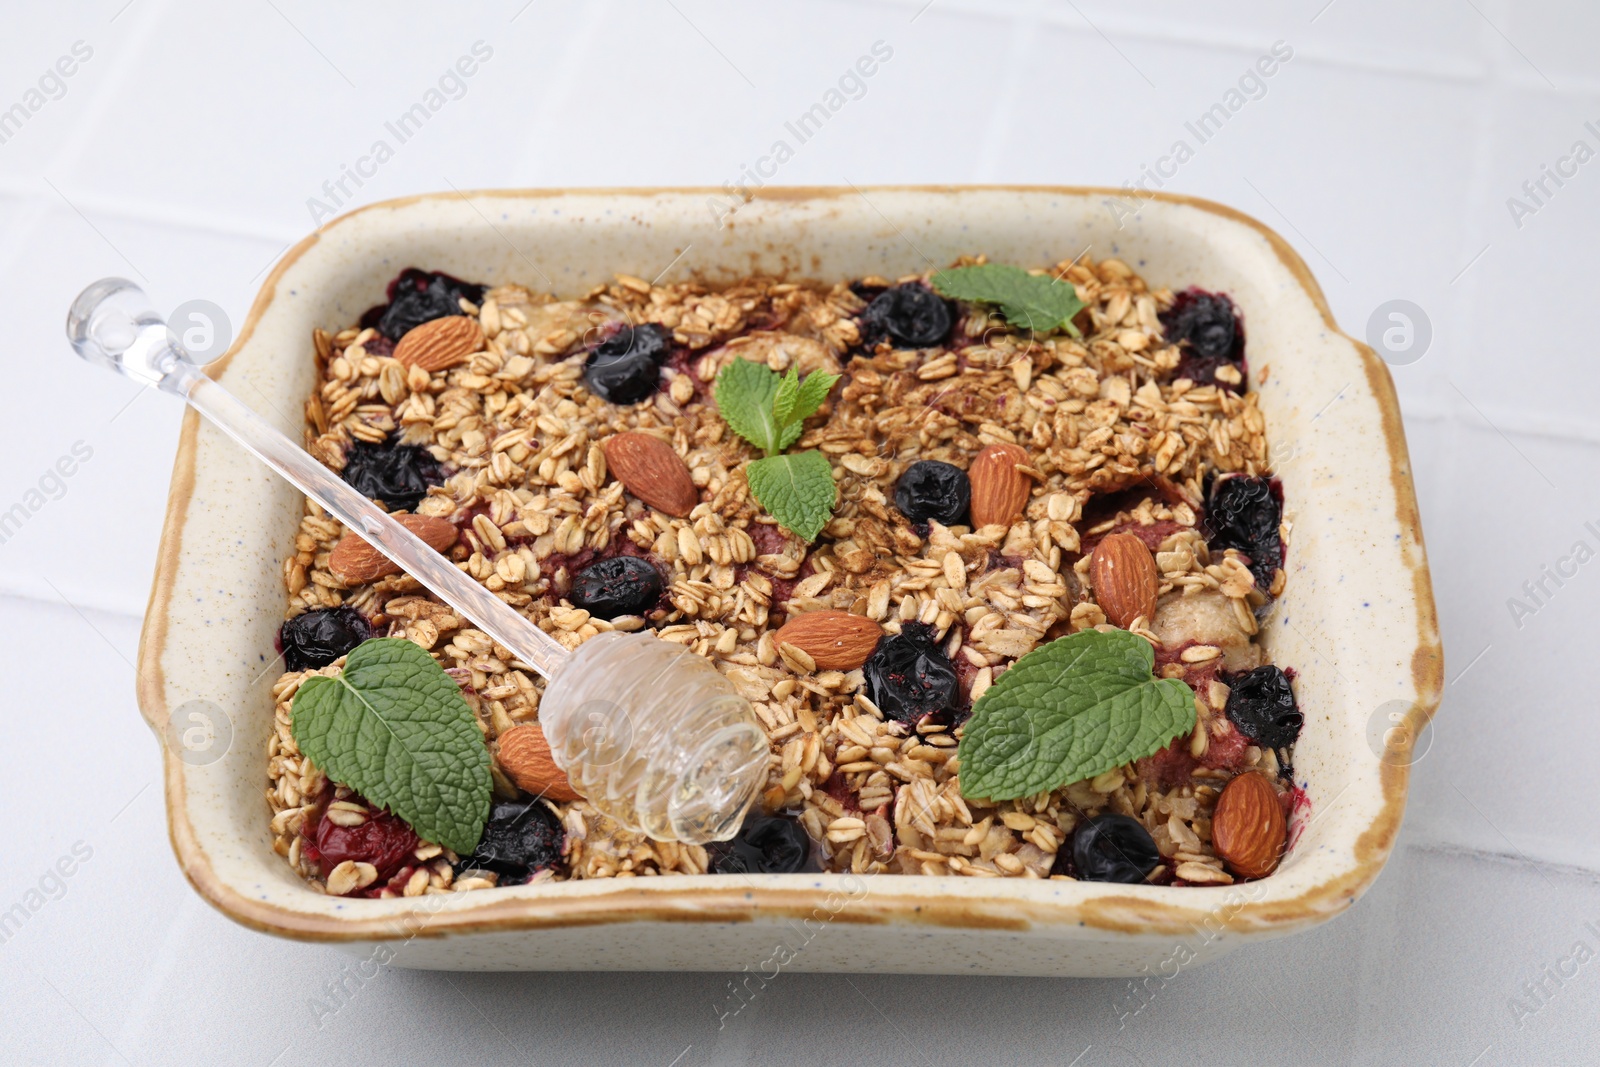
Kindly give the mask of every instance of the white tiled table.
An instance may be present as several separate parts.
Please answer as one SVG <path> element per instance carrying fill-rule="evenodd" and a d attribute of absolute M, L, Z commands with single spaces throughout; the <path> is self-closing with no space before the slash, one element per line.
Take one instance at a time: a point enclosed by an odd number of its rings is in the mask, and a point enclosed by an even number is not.
<path fill-rule="evenodd" d="M 1594 248 L 1600 240 L 1600 161 L 1589 161 L 1517 225 L 1505 201 L 1600 126 L 1599 8 L 1573 0 L 1313 0 L 802 3 L 782 7 L 701 0 L 508 1 L 453 15 L 444 5 L 103 1 L 8 10 L 0 45 L 0 110 L 12 106 L 79 40 L 93 52 L 0 146 L 0 290 L 7 330 L 0 511 L 24 500 L 61 456 L 93 452 L 0 547 L 0 632 L 8 681 L 0 806 L 7 828 L 0 911 L 23 899 L 60 857 L 91 853 L 0 950 L 0 1060 L 22 1063 L 556 1062 L 906 1064 L 1364 1063 L 1599 1063 L 1600 961 L 1562 962 L 1600 951 L 1600 838 L 1594 833 L 1600 708 L 1581 671 L 1592 664 L 1600 563 L 1586 565 L 1519 621 L 1507 602 L 1600 524 Z M 716 1022 L 724 975 L 454 975 L 388 970 L 361 984 L 336 952 L 247 933 L 210 910 L 185 886 L 166 845 L 154 743 L 134 710 L 131 668 L 178 428 L 178 406 L 70 359 L 60 329 L 68 301 L 86 281 L 112 272 L 141 278 L 161 308 L 204 296 L 240 321 L 268 266 L 314 222 L 309 204 L 479 40 L 493 55 L 345 205 L 423 190 L 528 185 L 722 184 L 751 164 L 877 40 L 894 49 L 865 89 L 782 166 L 775 183 L 1011 182 L 1123 184 L 1163 154 L 1277 40 L 1294 54 L 1167 185 L 1254 213 L 1297 244 L 1352 333 L 1387 299 L 1415 300 L 1432 319 L 1432 349 L 1397 371 L 1447 644 L 1449 688 L 1391 868 L 1351 914 L 1312 933 L 1238 954 L 1159 985 L 1136 1015 L 1125 982 L 784 975 L 724 1030 Z"/>

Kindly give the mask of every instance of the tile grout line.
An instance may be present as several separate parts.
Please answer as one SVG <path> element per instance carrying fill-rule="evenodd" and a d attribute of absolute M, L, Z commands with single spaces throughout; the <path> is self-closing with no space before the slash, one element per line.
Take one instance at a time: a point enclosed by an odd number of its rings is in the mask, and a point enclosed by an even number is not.
<path fill-rule="evenodd" d="M 1008 17 L 1007 48 L 1003 63 L 1004 73 L 984 127 L 984 133 L 976 155 L 977 165 L 972 179 L 976 182 L 992 182 L 997 180 L 993 169 L 1012 133 L 1010 118 L 1022 86 L 1024 66 L 1032 56 L 1041 21 L 1039 6 L 1036 0 Z"/>
<path fill-rule="evenodd" d="M 130 221 L 171 223 L 201 231 L 279 243 L 285 240 L 285 230 L 235 220 L 205 219 L 189 212 L 164 210 L 159 205 L 134 203 L 89 193 L 75 193 L 76 200 L 97 214 L 110 214 Z M 1316 48 L 1302 49 L 1311 62 L 1389 71 L 1396 74 L 1495 83 L 1495 88 L 1512 86 L 1504 75 L 1503 64 L 1495 64 L 1488 52 L 1487 30 L 1481 31 L 1479 51 L 1488 72 L 1482 77 L 1432 71 L 1422 67 L 1362 62 L 1352 56 L 1318 55 Z M 1136 22 L 1118 26 L 1113 18 L 1111 26 L 1121 34 L 1146 41 L 1182 47 L 1221 48 L 1244 52 L 1258 50 L 1260 41 L 1241 36 L 1197 35 L 1192 31 L 1180 35 L 1152 30 L 1148 25 Z M 1033 5 L 1009 4 L 1008 19 L 1052 26 L 1074 33 L 1093 34 L 1065 12 L 1038 9 Z M 0 177 L 0 192 L 20 197 L 38 196 L 31 184 Z M 50 169 L 56 170 L 72 161 L 65 152 L 50 163 Z M 883 6 L 906 7 L 900 0 L 877 0 Z M 93 104 L 109 96 L 104 86 Z M 79 141 L 87 144 L 91 131 L 77 136 Z M 977 14 L 973 8 L 957 7 L 964 14 Z M 1557 90 L 1563 95 L 1584 95 L 1580 92 Z M 288 240 L 296 240 L 302 233 L 297 230 Z"/>
<path fill-rule="evenodd" d="M 160 995 L 166 991 L 179 964 L 178 958 L 180 945 L 189 933 L 201 911 L 199 897 L 193 893 L 185 893 L 163 934 L 159 945 L 146 964 L 138 991 L 131 997 L 127 1012 L 116 1029 L 119 1047 L 126 1044 L 136 1058 L 145 1043 L 150 1027 L 150 1020 L 159 1003 Z"/>
<path fill-rule="evenodd" d="M 114 53 L 104 79 L 86 101 L 82 115 L 58 148 L 42 165 L 39 176 L 47 182 L 51 173 L 59 174 L 75 166 L 94 142 L 94 136 L 101 128 L 106 113 L 119 89 L 144 53 L 146 42 L 169 0 L 152 0 L 156 10 L 141 22 L 136 21 L 121 50 Z M 0 243 L 0 270 L 9 269 L 48 216 L 44 211 L 26 212 L 18 224 L 12 226 L 6 239 Z M 42 202 L 51 203 L 42 191 L 30 185 L 27 191 Z M 8 186 L 12 183 L 8 180 L 0 185 Z"/>
<path fill-rule="evenodd" d="M 286 231 L 265 227 L 252 226 L 245 222 L 213 216 L 184 207 L 171 207 L 157 203 L 134 201 L 110 195 L 73 191 L 74 203 L 98 217 L 143 225 L 176 227 L 223 237 L 278 244 L 301 239 L 307 231 L 297 232 L 286 238 Z M 0 194 L 13 198 L 22 204 L 50 205 L 58 202 L 32 183 L 0 176 Z"/>
<path fill-rule="evenodd" d="M 183 212 L 164 212 L 156 206 L 113 201 L 93 194 L 76 194 L 88 209 L 101 214 L 114 213 L 126 219 L 143 222 L 176 220 L 177 225 L 219 234 L 282 242 L 285 231 L 233 221 L 205 220 Z M 1487 80 L 1499 87 L 1512 85 L 1505 75 L 1505 65 L 1495 62 L 1488 29 L 1480 29 L 1478 51 L 1486 66 L 1486 78 L 1449 75 L 1422 67 L 1363 63 L 1350 56 L 1318 56 L 1314 47 L 1306 54 L 1310 61 L 1349 66 L 1375 67 L 1397 73 L 1429 77 L 1447 77 L 1457 80 Z M 1143 40 L 1188 47 L 1199 46 L 1249 51 L 1259 47 L 1259 42 L 1240 36 L 1197 35 L 1191 31 L 1180 35 L 1153 30 L 1148 25 L 1136 22 L 1117 27 L 1113 18 L 1112 25 L 1118 32 Z M 1055 26 L 1076 33 L 1087 32 L 1063 11 L 1037 11 L 1031 6 L 1011 5 L 1012 17 Z M 0 179 L 0 190 L 19 196 L 35 195 L 32 190 L 13 180 Z M 103 111 L 106 105 L 100 102 L 110 96 L 108 83 L 90 103 Z M 65 151 L 50 164 L 52 170 L 71 161 Z M 75 137 L 80 147 L 91 137 L 90 123 L 83 124 L 87 131 Z M 886 6 L 903 7 L 907 4 L 890 0 L 878 0 Z M 956 9 L 968 14 L 976 13 L 972 8 L 961 6 Z M 1558 91 L 1565 95 L 1584 95 L 1580 92 Z"/>
<path fill-rule="evenodd" d="M 1498 63 L 1485 47 L 1482 36 L 1476 36 L 1469 60 L 1443 59 L 1437 63 L 1422 65 L 1367 55 L 1339 46 L 1296 45 L 1297 57 L 1303 54 L 1308 61 L 1334 67 L 1381 72 L 1455 83 L 1492 82 L 1508 86 L 1525 84 L 1528 80 Z M 1267 27 L 1255 32 L 1248 28 L 1222 33 L 1207 30 L 1199 23 L 1183 22 L 1174 31 L 1147 19 L 1118 20 L 1115 14 L 1103 20 L 1097 11 L 1094 16 L 1109 31 L 1144 42 L 1177 47 L 1193 47 L 1249 53 L 1259 52 Z M 946 13 L 1009 18 L 1024 12 L 1024 5 L 1014 2 L 994 7 L 981 7 L 970 0 L 948 0 L 942 5 Z M 1076 33 L 1093 33 L 1078 22 L 1069 11 L 1047 10 L 1039 16 L 1041 23 Z M 1552 90 L 1562 96 L 1591 95 L 1600 80 L 1592 79 Z M 899 8 L 914 8 L 921 0 L 874 0 L 878 5 Z M 1534 78 L 1547 92 L 1551 89 Z"/>
<path fill-rule="evenodd" d="M 1523 870 L 1543 876 L 1547 874 L 1588 881 L 1600 885 L 1600 865 L 1592 866 L 1557 862 L 1524 853 L 1520 854 L 1439 840 L 1435 842 L 1422 841 L 1404 843 L 1403 848 L 1432 855 L 1481 861 Z"/>
<path fill-rule="evenodd" d="M 566 41 L 556 62 L 547 87 L 534 107 L 523 137 L 524 145 L 519 151 L 515 173 L 526 176 L 526 186 L 538 185 L 545 172 L 550 154 L 537 148 L 559 136 L 560 120 L 557 116 L 575 92 L 580 92 L 583 73 L 590 63 L 599 37 L 612 15 L 611 0 L 591 0 L 583 9 L 584 14 L 575 33 Z"/>
<path fill-rule="evenodd" d="M 25 607 L 45 607 L 71 611 L 73 606 L 63 602 L 59 599 L 22 589 L 0 585 L 0 608 L 13 601 Z M 129 621 L 142 625 L 144 614 L 142 610 L 135 611 L 88 602 L 76 605 L 80 610 L 108 617 L 115 620 Z"/>

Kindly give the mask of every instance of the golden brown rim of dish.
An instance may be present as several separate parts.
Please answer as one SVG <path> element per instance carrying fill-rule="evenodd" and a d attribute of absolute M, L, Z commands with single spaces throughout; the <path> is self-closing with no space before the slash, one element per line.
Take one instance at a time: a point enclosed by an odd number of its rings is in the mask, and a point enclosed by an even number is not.
<path fill-rule="evenodd" d="M 224 914 L 247 927 L 285 937 L 315 941 L 359 941 L 400 937 L 531 930 L 623 922 L 744 922 L 803 918 L 813 913 L 828 876 L 783 876 L 812 882 L 808 888 L 695 886 L 692 898 L 670 897 L 662 888 L 609 887 L 592 895 L 553 897 L 499 897 L 457 912 L 411 912 L 364 918 L 314 915 L 244 896 L 217 875 L 189 820 L 183 803 L 185 763 L 163 748 L 169 836 L 181 868 L 198 893 Z M 1189 907 L 1140 896 L 1107 894 L 1076 903 L 1019 900 L 1010 896 L 905 894 L 876 888 L 869 899 L 833 918 L 871 926 L 891 923 L 995 931 L 1022 931 L 1037 927 L 1082 927 L 1139 936 L 1181 936 L 1202 929 L 1285 932 L 1320 921 L 1348 907 L 1372 884 L 1389 856 L 1403 816 L 1409 780 L 1409 760 L 1399 757 L 1380 762 L 1381 809 L 1357 840 L 1351 868 L 1293 898 L 1243 902 L 1220 917 L 1215 907 Z M 1406 714 L 1412 740 L 1439 707 L 1443 684 L 1443 652 L 1398 402 L 1387 366 L 1368 346 L 1339 330 L 1320 286 L 1299 255 L 1272 228 L 1234 209 L 1200 198 L 1157 192 L 1147 198 L 1198 209 L 1246 226 L 1260 234 L 1309 296 L 1330 333 L 1350 342 L 1361 355 L 1367 382 L 1379 406 L 1399 527 L 1412 533 L 1417 551 L 1407 560 L 1417 612 L 1417 635 L 1410 670 L 1418 698 Z M 138 652 L 137 689 L 140 711 L 158 733 L 168 717 L 163 667 L 170 605 L 194 480 L 199 417 L 191 408 L 184 415 L 155 573 Z M 266 279 L 229 351 L 205 368 L 215 378 L 248 341 L 275 296 L 278 279 L 330 230 L 365 212 L 393 209 L 422 201 L 485 197 L 717 195 L 725 191 L 711 186 L 494 190 L 422 194 L 376 202 L 337 217 L 290 248 Z M 767 187 L 753 199 L 773 201 L 821 200 L 877 192 L 952 194 L 979 191 L 1118 197 L 1126 190 L 1096 186 L 929 185 L 848 187 L 815 186 Z"/>

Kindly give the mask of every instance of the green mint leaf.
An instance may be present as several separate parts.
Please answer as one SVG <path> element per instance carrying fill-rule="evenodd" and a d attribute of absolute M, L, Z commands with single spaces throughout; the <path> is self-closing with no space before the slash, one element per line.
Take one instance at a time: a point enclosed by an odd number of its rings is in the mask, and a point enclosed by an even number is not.
<path fill-rule="evenodd" d="M 1180 680 L 1153 677 L 1153 650 L 1146 640 L 1132 633 L 1085 630 L 1032 650 L 1003 673 L 978 701 L 959 744 L 961 790 L 964 796 L 1001 800 L 1020 798 L 1083 780 L 1158 751 L 1177 736 L 1193 729 L 1195 718 L 1194 693 Z"/>
<path fill-rule="evenodd" d="M 778 522 L 810 543 L 831 517 L 836 493 L 829 462 L 819 452 L 810 451 L 794 455 L 779 455 L 802 435 L 804 420 L 819 408 L 840 376 L 819 371 L 800 379 L 796 364 L 781 378 L 764 365 L 737 358 L 718 374 L 714 394 L 720 413 L 733 431 L 766 453 L 766 457 L 746 464 L 747 480 L 756 499 Z"/>
<path fill-rule="evenodd" d="M 791 420 L 796 424 L 801 423 L 819 409 L 841 376 L 823 371 L 815 371 L 808 375 L 799 386 L 794 404 L 789 414 L 783 418 L 785 422 Z"/>
<path fill-rule="evenodd" d="M 792 401 L 783 407 L 785 387 L 791 379 L 787 376 L 780 385 L 778 396 L 774 403 L 774 412 L 780 423 L 780 449 L 788 449 L 802 435 L 804 421 L 819 408 L 840 376 L 822 371 L 811 372 L 795 389 Z M 791 366 L 791 377 L 796 373 Z"/>
<path fill-rule="evenodd" d="M 485 740 L 455 681 L 418 645 L 400 638 L 366 640 L 350 653 L 340 676 L 309 678 L 295 694 L 291 709 L 291 732 L 301 751 L 335 783 L 346 785 L 409 823 L 421 837 L 467 856 L 476 848 L 489 813 L 492 786 Z"/>
<path fill-rule="evenodd" d="M 1077 338 L 1082 336 L 1071 320 L 1084 306 L 1071 282 L 1046 275 L 1033 275 L 1018 267 L 996 264 L 986 264 L 940 271 L 932 276 L 932 284 L 939 293 L 953 299 L 997 305 L 1009 324 L 1042 333 L 1062 328 Z"/>
<path fill-rule="evenodd" d="M 797 420 L 784 424 L 781 429 L 779 442 L 780 451 L 789 448 L 799 439 L 804 430 L 803 420 Z"/>
<path fill-rule="evenodd" d="M 829 462 L 819 451 L 811 450 L 794 454 L 778 455 L 754 461 L 746 465 L 746 474 L 751 490 L 762 507 L 783 526 L 807 542 L 813 541 L 832 515 L 836 492 Z"/>
<path fill-rule="evenodd" d="M 714 391 L 714 398 L 721 415 L 734 432 L 769 455 L 780 451 L 780 428 L 773 416 L 773 401 L 779 386 L 779 376 L 764 365 L 740 358 L 734 360 L 718 374 Z"/>
<path fill-rule="evenodd" d="M 800 391 L 800 382 L 797 364 L 791 364 L 787 373 L 780 379 L 772 401 L 772 413 L 776 424 L 783 428 L 789 421 Z"/>

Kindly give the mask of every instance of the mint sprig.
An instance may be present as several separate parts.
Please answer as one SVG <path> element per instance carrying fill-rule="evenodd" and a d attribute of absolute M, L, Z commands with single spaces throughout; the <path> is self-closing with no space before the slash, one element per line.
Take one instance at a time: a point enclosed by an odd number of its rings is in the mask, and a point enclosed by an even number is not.
<path fill-rule="evenodd" d="M 831 516 L 836 492 L 829 462 L 815 449 L 792 455 L 779 455 L 801 436 L 804 420 L 819 409 L 840 376 L 818 370 L 801 379 L 796 365 L 781 377 L 765 365 L 737 358 L 718 374 L 713 396 L 724 419 L 735 433 L 765 453 L 765 457 L 747 464 L 746 478 L 756 499 L 779 523 L 807 541 L 814 540 Z"/>
<path fill-rule="evenodd" d="M 765 509 L 784 526 L 808 542 L 813 541 L 831 517 L 835 496 L 835 485 L 828 460 L 815 449 L 794 454 L 778 455 L 753 461 L 746 466 L 746 475 L 752 491 Z"/>
<path fill-rule="evenodd" d="M 421 647 L 405 639 L 389 638 L 364 641 L 350 653 L 340 676 L 308 678 L 295 694 L 291 709 L 291 732 L 301 751 L 335 783 L 345 785 L 409 823 L 420 836 L 467 856 L 476 848 L 489 813 L 492 786 L 485 740 L 455 681 Z"/>
<path fill-rule="evenodd" d="M 718 374 L 714 388 L 714 399 L 723 418 L 734 432 L 769 455 L 779 451 L 780 430 L 773 403 L 780 381 L 777 374 L 763 365 L 742 359 L 735 359 Z"/>
<path fill-rule="evenodd" d="M 931 283 L 940 294 L 953 299 L 996 305 L 1009 324 L 1040 333 L 1061 329 L 1078 338 L 1082 335 L 1071 319 L 1085 306 L 1071 282 L 1048 275 L 1035 275 L 1015 266 L 996 264 L 984 264 L 939 271 L 932 276 Z"/>
<path fill-rule="evenodd" d="M 1195 726 L 1194 694 L 1183 681 L 1153 677 L 1153 648 L 1135 633 L 1088 630 L 1055 640 L 1024 655 L 979 698 L 958 746 L 962 795 L 1001 801 L 1029 796 L 1092 777 L 1155 752 Z"/>

